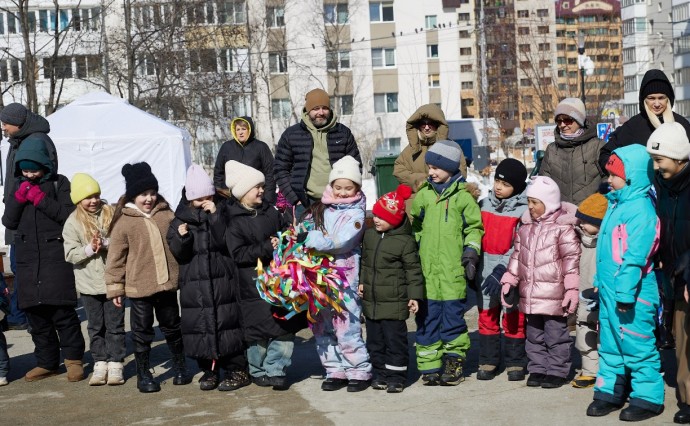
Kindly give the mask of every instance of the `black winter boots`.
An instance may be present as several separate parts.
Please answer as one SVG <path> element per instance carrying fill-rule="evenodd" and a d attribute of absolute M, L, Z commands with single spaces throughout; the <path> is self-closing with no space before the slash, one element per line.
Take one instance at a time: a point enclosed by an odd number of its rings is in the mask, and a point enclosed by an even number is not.
<path fill-rule="evenodd" d="M 149 351 L 145 352 L 135 353 L 135 358 L 137 369 L 137 387 L 140 392 L 145 393 L 151 393 L 161 391 L 160 385 L 156 382 L 154 380 L 150 370 Z"/>

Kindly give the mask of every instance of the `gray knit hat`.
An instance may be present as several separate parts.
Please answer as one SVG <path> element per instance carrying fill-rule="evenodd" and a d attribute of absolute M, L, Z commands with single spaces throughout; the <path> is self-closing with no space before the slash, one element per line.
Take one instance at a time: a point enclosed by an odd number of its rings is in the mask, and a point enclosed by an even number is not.
<path fill-rule="evenodd" d="M 450 140 L 441 140 L 434 143 L 428 150 L 425 156 L 425 162 L 429 164 L 449 172 L 450 173 L 456 173 L 459 169 L 462 156 L 462 151 L 459 144 Z"/>
<path fill-rule="evenodd" d="M 27 114 L 27 109 L 22 105 L 18 103 L 11 103 L 4 107 L 0 113 L 0 122 L 16 126 L 21 126 L 25 123 Z"/>
<path fill-rule="evenodd" d="M 554 117 L 558 117 L 560 115 L 564 115 L 568 116 L 572 118 L 583 128 L 586 118 L 586 111 L 585 106 L 581 100 L 577 98 L 565 98 L 558 104 L 555 110 Z"/>

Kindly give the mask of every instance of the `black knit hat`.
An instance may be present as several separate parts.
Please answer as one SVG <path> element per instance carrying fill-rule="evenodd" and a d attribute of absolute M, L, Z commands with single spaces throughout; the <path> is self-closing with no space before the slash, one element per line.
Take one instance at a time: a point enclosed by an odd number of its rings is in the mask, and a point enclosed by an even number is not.
<path fill-rule="evenodd" d="M 27 114 L 27 109 L 22 105 L 18 103 L 11 103 L 4 107 L 0 113 L 0 122 L 16 126 L 21 126 L 25 123 Z"/>
<path fill-rule="evenodd" d="M 510 184 L 514 189 L 513 195 L 517 195 L 524 191 L 526 187 L 527 171 L 524 165 L 518 160 L 511 158 L 507 158 L 498 165 L 495 172 L 495 178 L 500 179 Z"/>
<path fill-rule="evenodd" d="M 650 81 L 641 89 L 640 98 L 645 99 L 648 95 L 653 94 L 662 94 L 666 95 L 669 99 L 671 106 L 673 106 L 675 98 L 674 92 L 672 87 L 669 82 L 659 79 L 655 79 Z"/>
<path fill-rule="evenodd" d="M 131 164 L 125 164 L 122 168 L 121 172 L 125 179 L 126 189 L 125 196 L 128 200 L 132 200 L 138 195 L 148 190 L 152 189 L 157 192 L 159 188 L 157 179 L 152 173 L 150 165 L 144 161 L 139 163 Z"/>

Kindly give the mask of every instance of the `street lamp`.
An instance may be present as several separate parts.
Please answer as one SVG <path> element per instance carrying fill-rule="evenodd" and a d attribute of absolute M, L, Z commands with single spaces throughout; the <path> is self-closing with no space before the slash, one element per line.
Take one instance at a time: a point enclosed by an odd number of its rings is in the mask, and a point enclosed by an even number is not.
<path fill-rule="evenodd" d="M 585 103 L 585 48 L 585 35 L 583 32 L 579 32 L 577 40 L 578 48 L 578 61 L 580 69 L 580 98 L 584 105 Z"/>

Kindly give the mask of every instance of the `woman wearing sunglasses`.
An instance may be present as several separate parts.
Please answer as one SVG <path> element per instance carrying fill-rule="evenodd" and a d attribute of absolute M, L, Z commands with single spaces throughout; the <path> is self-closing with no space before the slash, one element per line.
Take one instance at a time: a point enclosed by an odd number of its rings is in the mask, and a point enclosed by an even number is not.
<path fill-rule="evenodd" d="M 561 193 L 561 200 L 578 205 L 590 195 L 596 192 L 605 175 L 597 162 L 600 150 L 604 144 L 597 136 L 596 128 L 586 117 L 585 107 L 582 101 L 576 98 L 566 98 L 557 105 L 555 112 L 555 120 L 557 125 L 555 131 L 555 142 L 550 144 L 547 148 L 541 165 L 540 174 L 552 178 L 559 186 Z"/>

